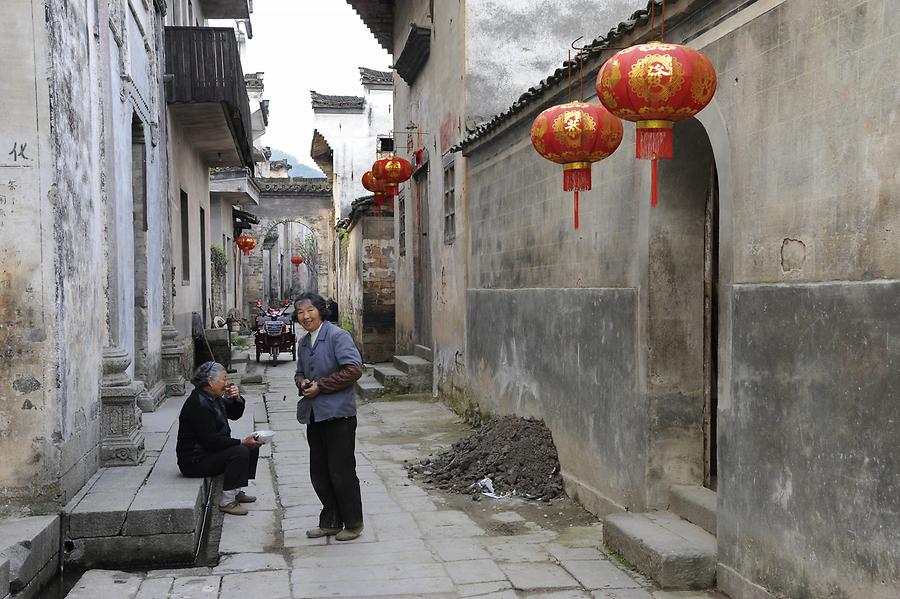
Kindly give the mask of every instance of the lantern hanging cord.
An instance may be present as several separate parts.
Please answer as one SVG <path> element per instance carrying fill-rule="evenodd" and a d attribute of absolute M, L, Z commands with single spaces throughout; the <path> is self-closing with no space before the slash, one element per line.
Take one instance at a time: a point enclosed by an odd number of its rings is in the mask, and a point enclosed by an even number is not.
<path fill-rule="evenodd" d="M 661 26 L 660 41 L 664 41 L 665 35 L 665 0 L 662 0 Z"/>
<path fill-rule="evenodd" d="M 572 99 L 571 86 L 571 50 L 569 50 L 568 53 L 567 67 L 568 73 L 568 100 L 570 103 Z"/>
<path fill-rule="evenodd" d="M 578 51 L 578 54 L 576 56 L 579 62 L 579 82 L 580 84 L 579 101 L 584 101 L 584 80 L 583 76 L 584 60 L 583 56 L 581 54 L 584 48 L 579 48 L 575 46 L 576 43 L 584 38 L 584 36 L 579 36 L 581 37 L 575 39 L 571 44 L 572 48 Z"/>

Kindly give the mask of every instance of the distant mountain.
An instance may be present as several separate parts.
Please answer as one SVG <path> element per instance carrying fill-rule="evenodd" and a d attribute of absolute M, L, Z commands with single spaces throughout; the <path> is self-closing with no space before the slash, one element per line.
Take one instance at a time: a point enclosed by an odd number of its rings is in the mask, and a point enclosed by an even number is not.
<path fill-rule="evenodd" d="M 299 177 L 310 178 L 325 177 L 324 173 L 315 168 L 303 164 L 294 156 L 272 147 L 272 152 L 270 160 L 287 160 L 292 167 L 288 174 L 292 177 Z"/>

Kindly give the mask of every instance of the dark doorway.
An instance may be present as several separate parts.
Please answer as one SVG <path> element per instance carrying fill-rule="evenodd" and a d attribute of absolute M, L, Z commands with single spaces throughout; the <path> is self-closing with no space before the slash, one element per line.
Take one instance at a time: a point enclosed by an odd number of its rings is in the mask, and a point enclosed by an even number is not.
<path fill-rule="evenodd" d="M 431 304 L 431 268 L 429 226 L 429 200 L 427 168 L 424 168 L 414 182 L 416 202 L 416 229 L 414 255 L 415 287 L 414 291 L 415 313 L 415 342 L 428 347 L 432 347 Z"/>
<path fill-rule="evenodd" d="M 202 315 L 204 327 L 208 327 L 208 308 L 207 303 L 208 299 L 207 272 L 207 256 L 205 218 L 205 210 L 200 206 L 199 214 L 200 236 L 200 253 L 199 253 L 201 269 L 201 289 Z"/>
<path fill-rule="evenodd" d="M 704 228 L 704 348 L 703 352 L 704 408 L 704 486 L 716 491 L 717 485 L 717 406 L 718 402 L 717 389 L 718 351 L 718 260 L 719 238 L 718 215 L 718 185 L 715 164 L 711 163 L 709 169 Z"/>

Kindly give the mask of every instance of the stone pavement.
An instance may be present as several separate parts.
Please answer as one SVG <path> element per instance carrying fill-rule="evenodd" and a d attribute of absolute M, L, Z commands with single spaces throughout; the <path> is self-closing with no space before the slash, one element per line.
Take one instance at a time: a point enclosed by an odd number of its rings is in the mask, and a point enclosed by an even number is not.
<path fill-rule="evenodd" d="M 296 393 L 292 380 L 293 363 L 267 368 L 268 389 L 255 395 L 250 386 L 244 389 L 251 402 L 264 401 L 270 427 L 277 432 L 268 458 L 262 459 L 255 488 L 250 490 L 260 498 L 245 517 L 225 516 L 219 546 L 221 561 L 216 567 L 134 573 L 93 570 L 85 573 L 68 598 L 148 599 L 237 598 L 294 599 L 328 597 L 518 598 L 522 597 L 620 599 L 698 599 L 718 596 L 712 593 L 655 591 L 650 582 L 612 560 L 601 551 L 601 528 L 597 519 L 566 498 L 542 505 L 515 499 L 477 501 L 426 489 L 408 478 L 403 463 L 444 447 L 468 433 L 468 428 L 443 406 L 426 398 L 374 402 L 360 407 L 357 452 L 366 522 L 364 534 L 354 542 L 339 543 L 331 539 L 308 540 L 303 532 L 316 525 L 320 506 L 308 479 L 308 454 L 303 427 L 294 420 Z"/>

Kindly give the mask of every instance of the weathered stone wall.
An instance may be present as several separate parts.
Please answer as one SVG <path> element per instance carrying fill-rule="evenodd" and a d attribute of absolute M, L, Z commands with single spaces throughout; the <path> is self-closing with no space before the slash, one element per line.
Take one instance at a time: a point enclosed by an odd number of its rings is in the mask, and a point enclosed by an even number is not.
<path fill-rule="evenodd" d="M 21 95 L 8 98 L 0 117 L 0 142 L 4 151 L 0 153 L 0 208 L 4 214 L 0 220 L 3 248 L 0 258 L 3 274 L 0 290 L 0 342 L 7 366 L 0 375 L 0 448 L 4 456 L 0 469 L 3 511 L 14 510 L 46 493 L 46 499 L 33 506 L 39 511 L 52 509 L 55 495 L 59 494 L 59 436 L 53 436 L 60 423 L 59 394 L 54 383 L 60 368 L 59 340 L 54 334 L 58 316 L 55 282 L 60 271 L 55 253 L 58 246 L 53 237 L 53 227 L 59 217 L 54 210 L 59 185 L 52 175 L 57 139 L 51 143 L 49 93 L 46 75 L 50 65 L 48 31 L 41 3 L 19 2 L 5 8 L 6 32 L 0 44 L 4 53 L 4 80 L 22 90 Z M 84 414 L 83 426 L 99 427 L 98 414 L 90 411 Z M 99 251 L 99 241 L 86 252 Z"/>
<path fill-rule="evenodd" d="M 363 356 L 367 362 L 390 362 L 395 352 L 395 274 L 394 270 L 395 256 L 393 218 L 385 216 L 366 215 L 361 222 L 362 235 L 361 254 L 362 304 L 362 329 L 360 334 Z"/>
<path fill-rule="evenodd" d="M 635 349 L 638 331 L 637 290 L 631 288 L 611 289 L 471 289 L 468 293 L 469 395 L 477 400 L 483 417 L 512 413 L 544 419 L 554 436 L 568 493 L 596 512 L 604 513 L 642 504 L 645 469 L 641 456 L 646 455 L 647 437 L 639 432 L 646 429 L 648 417 L 637 397 L 639 365 Z"/>
<path fill-rule="evenodd" d="M 22 0 L 7 6 L 3 48 L 5 80 L 9 88 L 2 117 L 0 166 L 3 252 L 2 348 L 10 364 L 0 382 L 0 451 L 5 455 L 0 471 L 0 512 L 53 512 L 71 497 L 99 467 L 101 428 L 100 378 L 103 347 L 128 341 L 128 351 L 135 352 L 134 340 L 142 341 L 141 363 L 149 377 L 160 371 L 161 275 L 159 268 L 135 268 L 133 183 L 143 187 L 153 204 L 147 217 L 157 225 L 141 238 L 148 253 L 161 248 L 159 217 L 162 175 L 154 142 L 153 110 L 144 110 L 147 157 L 147 172 L 134 173 L 131 152 L 132 111 L 120 109 L 142 94 L 147 106 L 154 106 L 156 13 L 143 7 L 136 15 L 102 9 L 74 10 L 63 1 L 34 2 Z M 122 91 L 119 69 L 130 67 L 131 87 Z M 139 287 L 133 284 L 137 275 L 144 283 Z"/>
<path fill-rule="evenodd" d="M 734 292 L 733 371 L 730 409 L 723 416 L 719 519 L 720 585 L 737 597 L 750 596 L 739 576 L 765 587 L 778 597 L 896 597 L 900 589 L 900 462 L 894 449 L 900 412 L 894 393 L 900 383 L 900 350 L 892 340 L 900 333 L 900 285 L 895 280 L 781 285 L 737 285 Z"/>
<path fill-rule="evenodd" d="M 676 126 L 676 159 L 660 166 L 661 208 L 649 210 L 649 164 L 633 160 L 634 129 L 629 123 L 619 152 L 593 168 L 594 190 L 582 195 L 581 230 L 571 231 L 571 195 L 561 192 L 561 168 L 538 157 L 530 147 L 527 129 L 539 108 L 566 100 L 564 84 L 502 127 L 503 132 L 469 151 L 469 318 L 479 310 L 474 301 L 516 317 L 518 327 L 484 335 L 470 322 L 467 363 L 474 379 L 469 392 L 484 408 L 544 415 L 554 432 L 567 482 L 580 475 L 595 485 L 586 501 L 592 509 L 662 507 L 668 484 L 699 478 L 701 351 L 699 226 L 709 155 L 715 159 L 719 197 L 718 440 L 719 586 L 733 597 L 755 597 L 760 584 L 776 596 L 893 597 L 900 591 L 896 552 L 898 463 L 891 459 L 896 416 L 887 403 L 895 383 L 895 349 L 890 345 L 900 252 L 893 232 L 900 224 L 900 213 L 890 208 L 897 191 L 899 85 L 882 74 L 897 69 L 896 53 L 882 51 L 900 40 L 897 21 L 883 18 L 889 4 L 879 0 L 848 4 L 773 0 L 737 9 L 738 2 L 713 3 L 665 32 L 669 41 L 688 39 L 711 57 L 720 78 L 715 100 L 694 122 Z M 603 325 L 637 334 L 604 359 L 603 369 L 636 368 L 634 387 L 580 382 L 584 353 L 609 341 Z M 621 453 L 554 416 L 557 395 L 571 399 L 571 408 L 584 420 L 612 406 L 614 418 L 601 434 L 616 436 L 619 422 L 644 441 Z M 634 288 L 636 325 L 621 311 L 604 311 L 601 318 L 589 310 L 590 289 L 572 289 L 564 298 L 548 296 L 547 288 Z M 545 357 L 574 345 L 582 352 L 560 362 L 557 384 L 527 388 L 502 382 L 533 380 Z M 621 479 L 606 476 L 599 466 L 582 473 L 578 457 L 565 446 L 590 446 L 595 459 L 614 472 L 632 472 L 636 461 L 644 475 Z M 556 315 L 575 306 L 570 318 L 596 334 L 584 340 Z M 529 348 L 552 346 L 552 351 L 517 351 L 518 361 L 493 357 L 501 351 L 510 356 L 512 343 Z M 516 309 L 497 298 L 516 293 Z M 586 385 L 600 395 L 589 400 L 581 395 Z M 626 47 L 640 38 L 626 36 L 615 43 Z"/>

